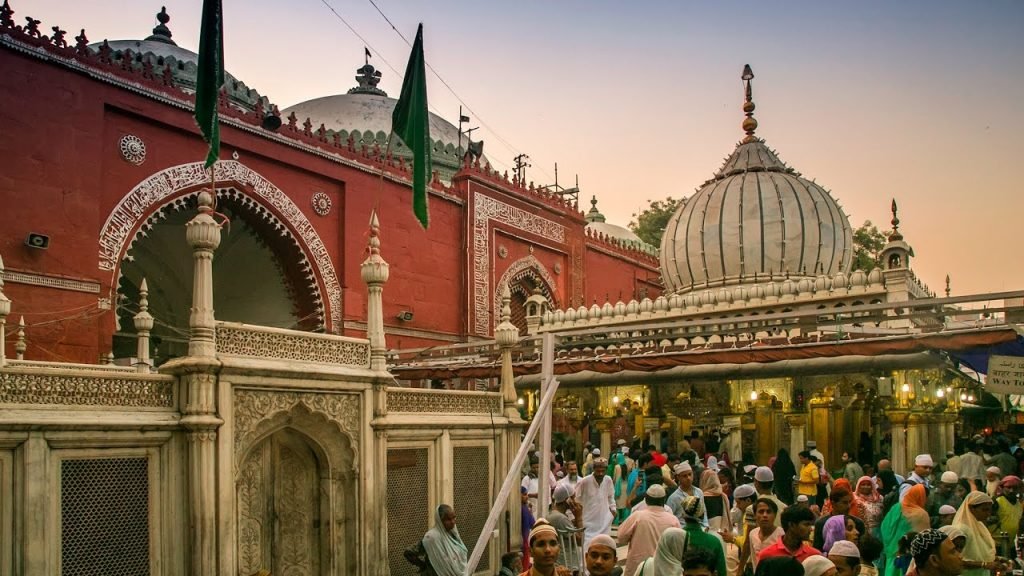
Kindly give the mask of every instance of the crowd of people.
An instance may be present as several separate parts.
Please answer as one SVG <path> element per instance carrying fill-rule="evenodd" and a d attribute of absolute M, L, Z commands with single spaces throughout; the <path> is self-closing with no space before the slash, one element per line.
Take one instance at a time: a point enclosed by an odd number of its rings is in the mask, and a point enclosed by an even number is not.
<path fill-rule="evenodd" d="M 621 441 L 609 459 L 590 446 L 582 463 L 552 460 L 548 469 L 552 508 L 542 519 L 535 516 L 541 464 L 536 453 L 521 483 L 523 548 L 503 555 L 500 576 L 563 576 L 574 573 L 602 576 L 914 576 L 999 576 L 1015 569 L 1016 541 L 1024 515 L 1024 502 L 1021 498 L 1024 448 L 978 441 L 964 455 L 949 453 L 937 463 L 929 454 L 918 455 L 905 475 L 897 474 L 890 461 L 858 462 L 858 455 L 843 453 L 840 470 L 827 471 L 813 441 L 798 456 L 798 466 L 783 449 L 765 465 L 734 466 L 726 453 L 700 452 L 684 441 L 675 453 L 662 453 L 652 445 L 644 450 Z M 435 527 L 424 537 L 423 545 L 436 574 L 461 574 L 458 556 L 466 557 L 450 507 L 441 507 Z M 619 558 L 620 546 L 628 551 Z"/>

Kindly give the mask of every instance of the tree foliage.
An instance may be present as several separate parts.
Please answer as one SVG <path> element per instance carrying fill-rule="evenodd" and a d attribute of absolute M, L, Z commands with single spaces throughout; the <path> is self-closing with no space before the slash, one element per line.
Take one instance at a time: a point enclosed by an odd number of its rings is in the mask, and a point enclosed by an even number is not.
<path fill-rule="evenodd" d="M 888 237 L 882 232 L 868 219 L 863 225 L 855 230 L 853 234 L 854 249 L 852 270 L 862 270 L 867 272 L 879 265 L 879 254 L 887 242 Z"/>
<path fill-rule="evenodd" d="M 686 202 L 684 198 L 676 199 L 670 196 L 662 200 L 648 201 L 647 208 L 638 213 L 634 213 L 628 227 L 632 231 L 645 242 L 655 247 L 659 247 L 668 221 L 678 208 Z"/>

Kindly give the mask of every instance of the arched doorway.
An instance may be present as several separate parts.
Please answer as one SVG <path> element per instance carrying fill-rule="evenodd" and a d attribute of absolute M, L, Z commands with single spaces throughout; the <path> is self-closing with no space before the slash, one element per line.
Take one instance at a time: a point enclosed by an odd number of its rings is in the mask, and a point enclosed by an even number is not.
<path fill-rule="evenodd" d="M 558 305 L 554 289 L 555 284 L 554 280 L 543 265 L 532 255 L 520 259 L 513 263 L 505 272 L 496 284 L 494 307 L 496 317 L 500 315 L 501 306 L 500 301 L 501 286 L 507 283 L 510 289 L 511 297 L 511 321 L 520 331 L 520 335 L 525 335 L 527 331 L 526 318 L 526 301 L 532 294 L 537 293 L 544 297 L 548 302 L 549 309 L 557 309 Z"/>
<path fill-rule="evenodd" d="M 238 575 L 247 576 L 263 570 L 286 576 L 310 576 L 321 574 L 321 557 L 326 538 L 322 535 L 320 473 L 321 466 L 317 456 L 301 434 L 286 428 L 274 433 L 252 449 L 241 467 L 238 488 Z"/>
<path fill-rule="evenodd" d="M 214 276 L 214 307 L 218 319 L 302 330 L 324 330 L 324 305 L 309 263 L 286 226 L 263 205 L 235 188 L 218 189 L 218 210 L 230 220 L 215 255 Z M 186 354 L 192 290 L 193 264 L 191 250 L 184 238 L 185 225 L 196 213 L 195 195 L 181 196 L 164 205 L 146 220 L 139 235 L 122 260 L 118 280 L 118 329 L 114 336 L 113 349 L 116 357 L 135 356 L 136 338 L 132 317 L 138 311 L 139 289 L 142 278 L 146 278 L 149 290 L 149 310 L 156 321 L 151 337 L 152 355 L 159 362 Z"/>

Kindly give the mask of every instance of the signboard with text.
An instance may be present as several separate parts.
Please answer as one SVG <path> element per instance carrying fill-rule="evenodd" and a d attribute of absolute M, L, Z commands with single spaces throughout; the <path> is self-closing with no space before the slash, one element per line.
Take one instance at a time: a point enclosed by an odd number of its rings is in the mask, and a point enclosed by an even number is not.
<path fill-rule="evenodd" d="M 992 355 L 989 359 L 986 387 L 990 392 L 1004 394 L 1024 394 L 1024 357 Z"/>

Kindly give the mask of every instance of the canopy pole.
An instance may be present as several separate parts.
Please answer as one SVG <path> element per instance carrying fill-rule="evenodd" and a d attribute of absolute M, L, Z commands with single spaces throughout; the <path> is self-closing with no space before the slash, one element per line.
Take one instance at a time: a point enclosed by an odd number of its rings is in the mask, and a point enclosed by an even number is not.
<path fill-rule="evenodd" d="M 506 504 L 513 487 L 519 484 L 518 477 L 529 448 L 551 408 L 552 401 L 558 388 L 558 381 L 552 377 L 547 384 L 546 389 L 542 395 L 539 406 L 516 455 L 508 470 L 501 488 L 491 508 L 488 516 L 470 556 L 466 569 L 465 576 L 472 576 L 495 527 L 498 519 Z M 547 361 L 553 365 L 553 337 L 552 335 L 551 358 Z"/>

